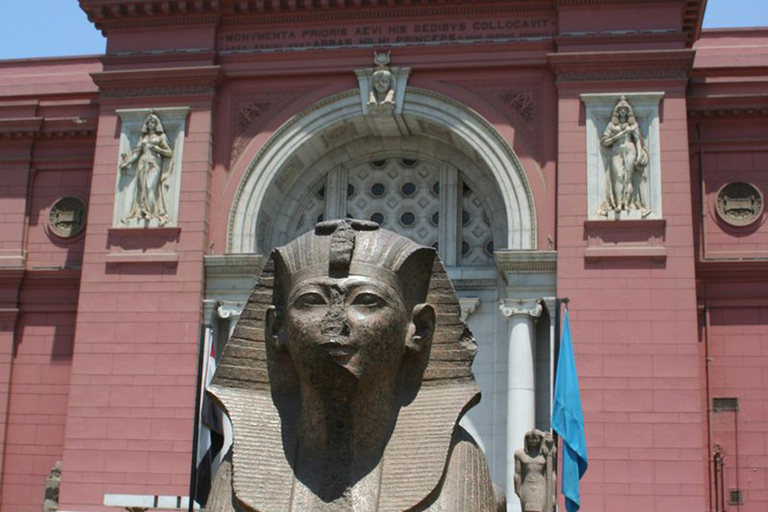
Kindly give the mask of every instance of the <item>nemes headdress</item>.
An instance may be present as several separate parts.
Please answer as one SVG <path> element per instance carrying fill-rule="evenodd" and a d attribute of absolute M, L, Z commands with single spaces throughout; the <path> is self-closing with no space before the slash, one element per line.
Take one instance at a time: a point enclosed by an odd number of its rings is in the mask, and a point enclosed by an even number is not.
<path fill-rule="evenodd" d="M 273 251 L 225 349 L 208 392 L 223 406 L 232 422 L 234 431 L 233 482 L 236 498 L 259 512 L 283 512 L 290 501 L 293 475 L 290 463 L 296 433 L 280 414 L 280 399 L 298 392 L 298 378 L 287 353 L 277 353 L 265 339 L 265 316 L 268 307 L 282 308 L 287 294 L 292 286 L 306 279 L 319 276 L 342 277 L 353 275 L 396 277 L 406 309 L 410 313 L 415 305 L 426 302 L 435 307 L 436 325 L 431 348 L 417 370 L 422 377 L 418 390 L 404 402 L 383 460 L 379 512 L 400 511 L 425 499 L 439 486 L 454 429 L 462 414 L 480 400 L 471 367 L 476 350 L 474 339 L 460 315 L 460 306 L 451 282 L 434 251 L 368 221 L 343 219 L 319 223 L 314 230 Z M 412 467 L 408 481 L 403 481 L 401 467 Z"/>

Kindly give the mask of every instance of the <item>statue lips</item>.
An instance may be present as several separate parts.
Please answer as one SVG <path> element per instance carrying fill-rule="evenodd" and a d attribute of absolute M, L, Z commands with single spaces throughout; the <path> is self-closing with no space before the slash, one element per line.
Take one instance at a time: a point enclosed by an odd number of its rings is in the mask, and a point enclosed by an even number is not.
<path fill-rule="evenodd" d="M 344 366 L 347 364 L 357 351 L 357 347 L 347 342 L 346 338 L 333 338 L 320 344 L 327 352 L 339 365 Z"/>

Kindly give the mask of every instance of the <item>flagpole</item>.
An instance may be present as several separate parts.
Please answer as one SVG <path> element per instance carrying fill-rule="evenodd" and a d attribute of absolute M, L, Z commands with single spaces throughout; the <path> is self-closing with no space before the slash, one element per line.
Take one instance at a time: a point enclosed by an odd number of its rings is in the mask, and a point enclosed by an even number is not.
<path fill-rule="evenodd" d="M 552 381 L 554 384 L 557 371 L 557 366 L 559 358 L 561 327 L 561 304 L 568 305 L 569 300 L 566 296 L 565 298 L 556 298 L 555 301 L 555 326 L 554 361 L 554 373 Z M 560 446 L 559 448 L 559 436 L 555 430 L 551 428 L 553 439 L 553 443 L 556 449 L 553 459 L 553 464 L 556 469 L 559 457 Z M 557 508 L 557 496 L 558 494 L 557 485 L 555 485 L 555 490 L 554 497 L 555 501 L 554 505 L 555 511 Z"/>
<path fill-rule="evenodd" d="M 206 332 L 207 325 L 201 322 L 197 381 L 194 420 L 190 478 L 188 512 L 194 512 L 194 501 L 196 493 L 197 479 L 197 455 L 200 417 L 201 397 L 201 391 L 203 376 L 203 369 L 204 359 L 206 356 L 205 352 Z"/>

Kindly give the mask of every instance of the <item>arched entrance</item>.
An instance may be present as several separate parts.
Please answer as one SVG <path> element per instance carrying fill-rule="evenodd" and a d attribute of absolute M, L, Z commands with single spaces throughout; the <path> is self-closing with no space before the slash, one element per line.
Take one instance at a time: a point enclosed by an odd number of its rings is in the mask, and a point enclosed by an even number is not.
<path fill-rule="evenodd" d="M 383 136 L 374 119 L 363 115 L 357 90 L 348 91 L 324 100 L 294 117 L 279 129 L 256 155 L 243 178 L 235 198 L 228 228 L 228 253 L 264 253 L 275 245 L 287 240 L 295 228 L 291 225 L 295 211 L 306 206 L 300 203 L 321 180 L 337 169 L 348 169 L 366 160 L 371 163 L 383 160 L 402 160 L 431 161 L 438 171 L 444 163 L 454 166 L 467 184 L 474 182 L 473 192 L 482 197 L 488 215 L 493 215 L 493 240 L 495 248 L 533 249 L 536 241 L 536 219 L 532 193 L 518 158 L 492 126 L 474 111 L 444 96 L 425 90 L 409 88 L 405 96 L 402 115 L 398 116 L 398 134 Z M 327 213 L 340 213 L 346 208 L 330 205 Z M 344 198 L 334 196 L 333 200 L 341 202 Z M 450 256 L 445 263 L 452 265 Z"/>
<path fill-rule="evenodd" d="M 209 302 L 222 321 L 210 321 L 223 344 L 252 287 L 253 280 L 239 278 L 227 262 L 262 261 L 271 249 L 310 229 L 321 219 L 352 217 L 371 219 L 420 243 L 436 247 L 459 294 L 463 315 L 478 341 L 478 352 L 472 369 L 485 398 L 463 420 L 488 455 L 493 478 L 500 485 L 510 487 L 509 460 L 523 438 L 518 431 L 537 426 L 547 429 L 549 420 L 551 334 L 548 316 L 541 313 L 542 297 L 554 295 L 554 290 L 541 291 L 539 275 L 554 257 L 543 264 L 536 249 L 537 227 L 532 191 L 518 158 L 494 127 L 473 110 L 445 96 L 418 88 L 407 88 L 399 114 L 386 113 L 386 119 L 363 113 L 358 89 L 327 98 L 296 115 L 279 128 L 253 158 L 241 180 L 229 217 L 226 254 L 214 265 L 205 264 Z M 499 312 L 499 299 L 516 300 L 519 294 L 534 301 L 539 313 L 522 317 L 527 309 L 518 306 L 511 321 Z M 521 390 L 527 403 L 524 414 L 508 416 L 506 411 L 520 408 L 509 375 L 529 375 Z M 530 346 L 529 350 L 512 362 L 512 347 Z M 509 275 L 521 275 L 523 287 L 512 286 Z M 546 270 L 548 280 L 554 283 L 554 273 Z M 523 417 L 513 425 L 507 417 Z"/>

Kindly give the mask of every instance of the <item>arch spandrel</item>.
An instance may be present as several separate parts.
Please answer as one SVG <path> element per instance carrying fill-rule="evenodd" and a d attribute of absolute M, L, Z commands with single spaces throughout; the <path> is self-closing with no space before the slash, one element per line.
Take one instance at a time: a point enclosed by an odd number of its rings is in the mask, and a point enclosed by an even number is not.
<path fill-rule="evenodd" d="M 239 185 L 230 214 L 228 229 L 228 253 L 264 252 L 271 247 L 260 247 L 257 233 L 267 230 L 271 233 L 280 212 L 275 209 L 274 201 L 282 202 L 301 175 L 301 181 L 311 181 L 304 173 L 315 168 L 315 173 L 327 172 L 327 168 L 317 170 L 316 163 L 324 159 L 323 165 L 340 164 L 354 157 L 343 150 L 344 145 L 364 137 L 366 122 L 361 110 L 358 90 L 349 90 L 327 98 L 296 115 L 278 129 L 252 159 Z M 501 135 L 477 112 L 441 94 L 426 90 L 409 87 L 404 101 L 402 118 L 408 130 L 431 142 L 415 146 L 417 150 L 426 153 L 439 151 L 440 145 L 454 147 L 468 159 L 476 162 L 495 183 L 501 203 L 496 209 L 503 218 L 507 238 L 498 245 L 513 249 L 532 249 L 536 247 L 536 216 L 532 191 L 519 159 Z M 262 245 L 270 245 L 271 239 L 263 238 Z M 407 136 L 401 139 L 407 152 Z M 334 156 L 333 151 L 340 148 L 339 154 Z M 334 145 L 334 137 L 341 141 Z"/>

